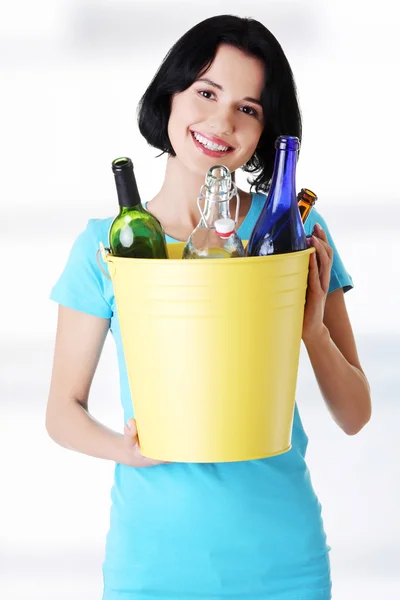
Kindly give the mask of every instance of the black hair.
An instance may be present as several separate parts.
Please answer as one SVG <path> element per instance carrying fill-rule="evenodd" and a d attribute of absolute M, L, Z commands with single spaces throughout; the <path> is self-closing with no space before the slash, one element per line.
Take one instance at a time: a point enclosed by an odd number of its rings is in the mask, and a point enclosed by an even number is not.
<path fill-rule="evenodd" d="M 249 183 L 258 191 L 266 191 L 269 186 L 273 170 L 275 154 L 275 140 L 280 135 L 289 135 L 296 136 L 301 140 L 302 127 L 300 111 L 293 74 L 288 61 L 279 43 L 270 31 L 257 20 L 229 15 L 221 15 L 206 19 L 193 27 L 180 38 L 169 51 L 140 101 L 138 109 L 138 122 L 140 131 L 150 145 L 175 157 L 168 133 L 168 125 L 172 97 L 177 93 L 184 91 L 209 69 L 214 59 L 218 48 L 222 43 L 234 46 L 248 55 L 262 60 L 265 66 L 265 81 L 261 96 L 265 125 L 255 152 L 251 158 L 243 167 L 243 171 L 259 174 Z"/>

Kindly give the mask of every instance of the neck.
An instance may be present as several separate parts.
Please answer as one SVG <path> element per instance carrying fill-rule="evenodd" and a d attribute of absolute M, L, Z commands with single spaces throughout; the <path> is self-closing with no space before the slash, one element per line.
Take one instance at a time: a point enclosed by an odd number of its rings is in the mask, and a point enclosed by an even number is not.
<path fill-rule="evenodd" d="M 194 229 L 200 220 L 200 216 L 197 204 L 197 200 L 201 187 L 204 183 L 205 175 L 198 175 L 188 171 L 176 157 L 168 157 L 164 181 L 160 190 L 156 196 L 148 203 L 148 209 L 152 212 L 167 226 L 170 224 L 178 225 Z"/>
<path fill-rule="evenodd" d="M 181 227 L 193 230 L 198 224 L 200 219 L 200 215 L 197 204 L 197 200 L 201 188 L 205 182 L 206 171 L 202 174 L 197 174 L 190 171 L 175 157 L 168 157 L 164 181 L 159 193 L 148 203 L 148 208 L 163 224 L 167 229 L 170 224 L 175 227 L 179 224 Z M 200 203 L 204 209 L 204 201 Z M 234 181 L 234 173 L 232 173 L 232 178 Z"/>

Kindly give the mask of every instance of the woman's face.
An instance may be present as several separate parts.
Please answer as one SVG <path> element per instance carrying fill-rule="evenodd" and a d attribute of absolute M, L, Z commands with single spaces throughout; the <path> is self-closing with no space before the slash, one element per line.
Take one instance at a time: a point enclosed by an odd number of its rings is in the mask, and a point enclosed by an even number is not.
<path fill-rule="evenodd" d="M 203 176 L 210 167 L 216 164 L 222 164 L 228 167 L 232 172 L 246 163 L 253 155 L 264 127 L 264 117 L 260 102 L 262 89 L 264 84 L 264 66 L 261 60 L 246 55 L 235 47 L 228 45 L 220 45 L 209 70 L 193 83 L 189 88 L 173 97 L 168 127 L 168 134 L 177 159 L 190 170 Z"/>

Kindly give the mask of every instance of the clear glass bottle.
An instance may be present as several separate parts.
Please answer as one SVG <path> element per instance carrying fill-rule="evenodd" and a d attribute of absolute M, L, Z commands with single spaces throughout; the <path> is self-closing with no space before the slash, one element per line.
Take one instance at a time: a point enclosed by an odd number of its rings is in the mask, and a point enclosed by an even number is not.
<path fill-rule="evenodd" d="M 168 258 L 167 247 L 164 233 L 160 222 L 142 206 L 131 159 L 127 157 L 115 159 L 112 163 L 112 169 L 114 174 L 120 210 L 111 225 L 109 232 L 109 244 L 112 254 L 122 257 L 131 258 Z"/>
<path fill-rule="evenodd" d="M 218 236 L 223 240 L 224 244 L 223 249 L 232 257 L 241 257 L 245 256 L 245 251 L 241 240 L 239 236 L 236 231 L 236 225 L 234 220 L 230 218 L 226 219 L 219 219 L 215 221 L 215 229 Z"/>
<path fill-rule="evenodd" d="M 307 248 L 305 232 L 297 202 L 295 177 L 298 154 L 300 143 L 297 137 L 284 135 L 277 138 L 275 145 L 276 150 L 274 167 L 270 189 L 264 206 L 250 236 L 247 251 L 247 256 L 262 256 L 299 251 Z"/>
<path fill-rule="evenodd" d="M 210 258 L 231 258 L 245 256 L 245 251 L 242 243 L 234 228 L 238 220 L 240 199 L 236 186 L 232 179 L 229 169 L 222 165 L 214 165 L 206 174 L 205 183 L 202 187 L 197 201 L 201 217 L 200 222 L 190 236 L 184 248 L 182 258 L 187 259 Z M 237 198 L 236 213 L 236 220 L 231 219 L 229 204 L 235 194 Z M 221 220 L 225 221 L 221 225 L 223 232 L 218 233 L 216 229 L 216 222 Z M 226 220 L 232 221 L 229 224 L 230 232 L 224 231 L 226 227 Z M 201 209 L 200 202 L 204 198 L 204 210 Z M 225 238 L 227 233 L 231 234 Z"/>

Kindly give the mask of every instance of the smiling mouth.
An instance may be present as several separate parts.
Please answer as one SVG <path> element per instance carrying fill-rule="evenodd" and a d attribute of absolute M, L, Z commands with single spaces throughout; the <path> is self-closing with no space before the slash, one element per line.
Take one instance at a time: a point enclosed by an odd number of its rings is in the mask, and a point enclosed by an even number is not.
<path fill-rule="evenodd" d="M 191 131 L 191 134 L 196 144 L 197 144 L 203 148 L 207 151 L 218 154 L 225 154 L 233 150 L 231 146 L 214 143 L 197 132 Z"/>

